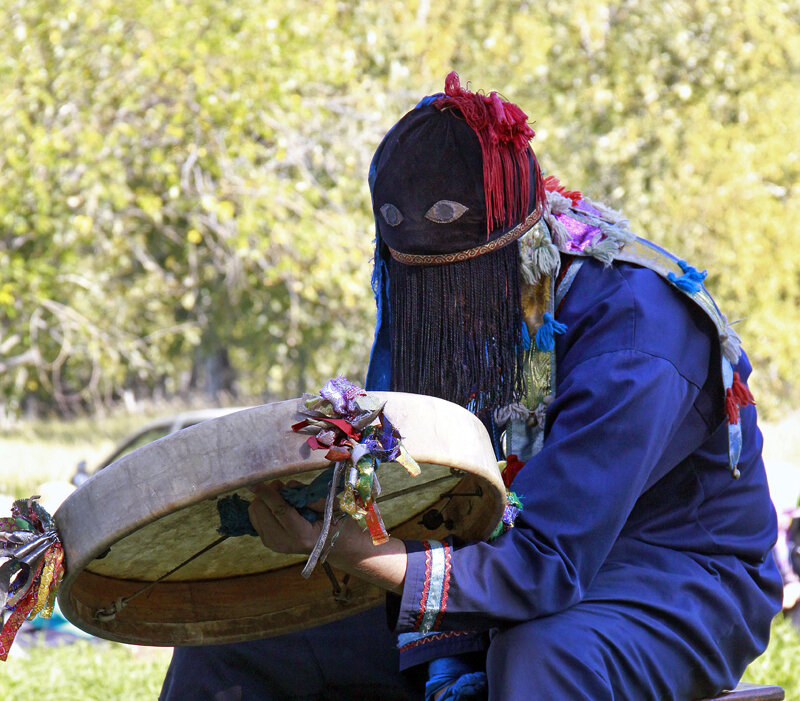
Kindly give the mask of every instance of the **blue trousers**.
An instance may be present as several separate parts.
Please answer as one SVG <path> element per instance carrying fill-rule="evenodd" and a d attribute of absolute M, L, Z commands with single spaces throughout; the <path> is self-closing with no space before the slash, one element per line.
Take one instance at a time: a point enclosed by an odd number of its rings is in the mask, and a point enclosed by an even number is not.
<path fill-rule="evenodd" d="M 559 614 L 524 623 L 493 633 L 487 657 L 490 699 L 510 701 L 562 699 L 594 701 L 660 699 L 682 701 L 713 696 L 723 688 L 734 687 L 749 652 L 737 649 L 736 635 L 726 637 L 724 625 L 706 638 L 687 636 L 698 632 L 690 620 L 664 620 L 662 611 L 652 611 L 626 603 L 587 601 Z M 176 648 L 162 690 L 161 701 L 200 699 L 235 701 L 279 699 L 332 700 L 347 699 L 422 700 L 426 674 L 423 668 L 400 674 L 394 637 L 387 628 L 381 608 L 342 621 L 294 634 L 245 643 L 197 647 Z"/>
<path fill-rule="evenodd" d="M 383 606 L 347 619 L 308 630 L 281 636 L 248 642 L 194 647 L 176 647 L 161 692 L 160 701 L 212 700 L 217 701 L 267 701 L 289 699 L 309 701 L 332 701 L 384 699 L 391 701 L 422 699 L 425 681 L 423 669 L 401 674 L 395 636 L 389 631 Z"/>

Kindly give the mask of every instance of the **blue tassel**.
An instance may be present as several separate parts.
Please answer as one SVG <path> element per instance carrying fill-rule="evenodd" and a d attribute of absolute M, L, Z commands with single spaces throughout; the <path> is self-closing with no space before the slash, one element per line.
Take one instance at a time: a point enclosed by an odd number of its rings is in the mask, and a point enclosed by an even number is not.
<path fill-rule="evenodd" d="M 521 325 L 521 339 L 522 345 L 525 350 L 529 350 L 531 346 L 531 342 L 527 325 L 524 320 Z"/>
<path fill-rule="evenodd" d="M 563 334 L 567 329 L 566 325 L 555 320 L 549 312 L 545 312 L 543 316 L 543 322 L 537 331 L 535 337 L 535 341 L 536 349 L 540 351 L 551 351 L 555 346 L 554 334 Z"/>
<path fill-rule="evenodd" d="M 699 292 L 702 287 L 702 283 L 705 279 L 707 275 L 707 271 L 700 272 L 683 260 L 679 260 L 678 263 L 684 273 L 679 277 L 672 272 L 667 275 L 668 280 L 681 290 L 689 294 Z"/>
<path fill-rule="evenodd" d="M 458 656 L 433 659 L 429 664 L 429 678 L 425 688 L 425 701 L 465 701 L 485 698 L 488 684 L 485 672 L 481 671 L 474 671 L 472 667 Z"/>

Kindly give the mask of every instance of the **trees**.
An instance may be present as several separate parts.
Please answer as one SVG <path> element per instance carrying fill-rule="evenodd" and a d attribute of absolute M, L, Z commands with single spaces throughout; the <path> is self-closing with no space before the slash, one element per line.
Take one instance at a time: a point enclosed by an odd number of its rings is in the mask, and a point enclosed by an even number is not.
<path fill-rule="evenodd" d="M 535 145 L 543 165 L 567 183 L 628 212 L 637 230 L 710 269 L 709 285 L 730 317 L 746 316 L 739 329 L 762 372 L 754 377 L 761 398 L 794 396 L 791 330 L 797 326 L 800 260 L 790 237 L 798 212 L 797 97 L 792 87 L 800 61 L 798 2 L 627 2 L 607 4 L 575 0 L 556 9 L 488 0 L 454 0 L 450 3 L 292 0 L 133 0 L 125 4 L 104 0 L 15 0 L 0 9 L 6 32 L 0 34 L 0 390 L 6 412 L 15 413 L 26 400 L 63 411 L 112 403 L 123 392 L 176 394 L 201 381 L 203 367 L 231 367 L 219 386 L 270 399 L 297 395 L 340 372 L 363 379 L 373 322 L 368 281 L 372 225 L 365 177 L 370 156 L 385 130 L 422 95 L 440 89 L 451 67 L 479 87 L 496 88 L 527 108 L 538 134 Z"/>

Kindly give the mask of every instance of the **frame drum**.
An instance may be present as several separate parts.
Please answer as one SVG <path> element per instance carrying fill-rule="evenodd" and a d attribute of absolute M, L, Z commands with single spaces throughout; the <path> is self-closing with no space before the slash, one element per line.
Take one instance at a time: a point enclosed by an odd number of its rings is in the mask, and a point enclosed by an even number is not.
<path fill-rule="evenodd" d="M 132 599 L 112 616 L 96 615 L 118 600 L 129 597 L 219 539 L 217 499 L 234 494 L 252 501 L 248 486 L 264 481 L 294 479 L 307 483 L 329 465 L 322 451 L 312 451 L 306 443 L 307 434 L 292 432 L 291 425 L 305 418 L 296 411 L 300 400 L 294 399 L 260 406 L 197 424 L 137 449 L 94 475 L 62 504 L 54 516 L 65 551 L 66 573 L 58 595 L 61 611 L 71 622 L 93 635 L 125 643 L 172 646 L 234 642 L 271 636 L 325 623 L 374 607 L 383 598 L 383 591 L 353 578 L 347 583 L 347 596 L 334 596 L 332 582 L 319 565 L 307 580 L 300 576 L 306 556 L 277 554 L 265 548 L 256 536 L 229 537 Z M 382 463 L 378 469 L 382 492 L 377 501 L 389 534 L 406 539 L 440 539 L 452 534 L 466 541 L 485 540 L 500 520 L 505 504 L 505 490 L 488 434 L 480 420 L 458 405 L 434 397 L 390 392 L 369 392 L 385 403 L 385 414 L 402 435 L 405 447 L 421 466 L 421 474 L 413 479 L 398 463 Z M 432 508 L 442 515 L 423 524 L 422 516 Z"/>

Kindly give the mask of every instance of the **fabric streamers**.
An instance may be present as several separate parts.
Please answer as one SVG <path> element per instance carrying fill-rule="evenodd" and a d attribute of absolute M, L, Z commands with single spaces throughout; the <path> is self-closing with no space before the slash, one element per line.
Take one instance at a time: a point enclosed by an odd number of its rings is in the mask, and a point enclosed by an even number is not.
<path fill-rule="evenodd" d="M 729 424 L 737 424 L 739 420 L 740 408 L 750 405 L 755 405 L 755 399 L 746 384 L 742 381 L 738 372 L 734 372 L 732 386 L 726 390 L 726 411 Z"/>
<path fill-rule="evenodd" d="M 220 519 L 220 526 L 216 531 L 221 535 L 232 537 L 237 537 L 245 535 L 257 536 L 258 535 L 249 518 L 248 509 L 250 502 L 242 498 L 237 493 L 220 499 L 217 502 L 217 508 Z"/>
<path fill-rule="evenodd" d="M 535 285 L 546 275 L 557 275 L 561 265 L 559 250 L 554 244 L 546 227 L 537 225 L 531 228 L 519 241 L 519 248 L 520 270 L 526 282 L 530 285 Z"/>
<path fill-rule="evenodd" d="M 506 457 L 505 466 L 501 469 L 503 482 L 506 488 L 510 489 L 512 483 L 515 477 L 524 466 L 525 463 L 518 458 L 516 454 L 511 454 Z"/>
<path fill-rule="evenodd" d="M 531 411 L 521 402 L 515 402 L 505 406 L 496 408 L 493 413 L 493 418 L 496 425 L 500 427 L 505 426 L 508 422 L 513 420 L 520 421 L 527 421 Z"/>
<path fill-rule="evenodd" d="M 584 203 L 595 209 L 604 220 L 613 224 L 624 225 L 626 229 L 629 221 L 622 213 L 604 204 L 605 203 L 596 202 L 584 197 L 582 199 Z"/>
<path fill-rule="evenodd" d="M 739 361 L 742 351 L 741 347 L 742 343 L 741 339 L 737 333 L 724 315 L 721 316 L 724 323 L 724 329 L 720 336 L 720 340 L 722 347 L 723 355 L 732 365 L 736 365 Z"/>
<path fill-rule="evenodd" d="M 556 193 L 571 200 L 573 206 L 576 206 L 583 197 L 579 191 L 567 191 L 555 176 L 549 176 L 544 179 L 544 186 L 549 196 L 549 193 Z"/>
<path fill-rule="evenodd" d="M 613 262 L 619 252 L 620 244 L 612 238 L 604 238 L 596 244 L 590 246 L 585 249 L 587 254 L 603 263 L 605 267 L 609 267 Z"/>
<path fill-rule="evenodd" d="M 548 312 L 543 313 L 543 322 L 537 331 L 535 337 L 536 350 L 548 352 L 554 348 L 555 343 L 554 334 L 564 334 L 567 329 L 566 325 L 555 320 L 553 316 Z"/>
<path fill-rule="evenodd" d="M 528 158 L 529 142 L 535 134 L 527 123 L 527 115 L 515 104 L 505 101 L 495 92 L 486 95 L 469 91 L 461 86 L 458 74 L 453 71 L 446 76 L 444 96 L 436 98 L 433 103 L 438 109 L 457 108 L 467 123 L 475 132 L 481 146 L 487 222 L 487 237 L 494 230 L 503 228 L 523 220 L 528 213 L 530 166 Z M 544 186 L 535 157 L 532 164 L 536 171 L 536 196 L 539 202 L 544 200 Z"/>
<path fill-rule="evenodd" d="M 329 401 L 334 411 L 341 415 L 350 415 L 359 411 L 359 407 L 355 400 L 359 396 L 365 396 L 366 392 L 359 387 L 349 382 L 343 377 L 338 377 L 328 381 L 320 391 L 320 396 Z"/>
<path fill-rule="evenodd" d="M 335 479 L 329 470 L 319 476 L 311 485 L 293 488 L 291 495 L 285 489 L 280 493 L 296 507 L 302 507 L 327 493 L 329 498 L 336 493 L 341 511 L 355 519 L 363 527 L 369 529 L 374 544 L 381 544 L 389 538 L 375 499 L 381 492 L 376 470 L 382 462 L 399 462 L 413 477 L 420 474 L 420 467 L 403 446 L 400 434 L 383 412 L 384 405 L 344 377 L 339 377 L 326 383 L 319 396 L 305 395 L 298 410 L 308 418 L 292 426 L 293 431 L 313 434 L 306 441 L 313 450 L 326 449 L 326 458 L 341 465 L 342 484 L 331 484 Z"/>
<path fill-rule="evenodd" d="M 507 489 L 506 496 L 506 504 L 501 518 L 494 530 L 489 536 L 488 541 L 490 542 L 507 532 L 514 527 L 515 521 L 518 515 L 523 509 L 523 505 L 516 493 Z M 505 480 L 505 471 L 504 473 L 504 482 Z"/>
<path fill-rule="evenodd" d="M 674 272 L 667 273 L 667 278 L 677 287 L 688 294 L 699 292 L 707 275 L 707 271 L 700 272 L 681 259 L 678 263 L 683 271 L 683 275 L 677 277 Z"/>
<path fill-rule="evenodd" d="M 521 325 L 521 345 L 524 350 L 529 350 L 531 347 L 531 341 L 527 325 L 527 324 L 524 320 Z"/>
<path fill-rule="evenodd" d="M 2 608 L 12 612 L 0 630 L 0 660 L 6 660 L 18 630 L 25 620 L 32 620 L 38 615 L 43 618 L 51 618 L 57 590 L 63 576 L 63 549 L 52 518 L 36 501 L 37 496 L 26 500 L 16 500 L 12 506 L 11 517 L 0 519 L 0 601 Z"/>
<path fill-rule="evenodd" d="M 486 672 L 481 671 L 475 671 L 469 663 L 461 657 L 452 656 L 435 659 L 429 663 L 428 672 L 429 677 L 425 687 L 425 701 L 476 701 L 486 698 L 488 687 Z"/>

